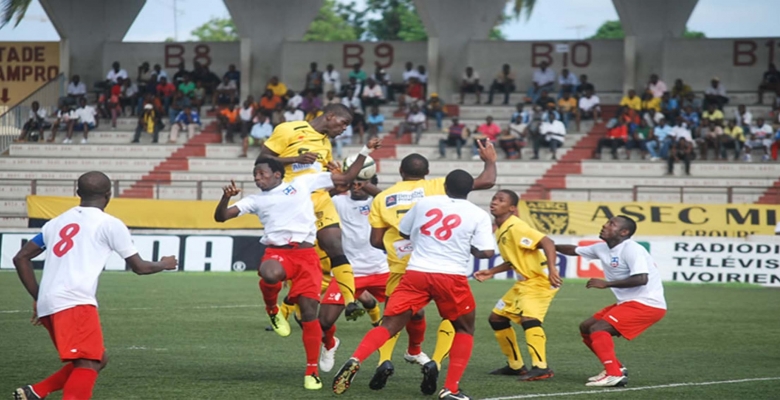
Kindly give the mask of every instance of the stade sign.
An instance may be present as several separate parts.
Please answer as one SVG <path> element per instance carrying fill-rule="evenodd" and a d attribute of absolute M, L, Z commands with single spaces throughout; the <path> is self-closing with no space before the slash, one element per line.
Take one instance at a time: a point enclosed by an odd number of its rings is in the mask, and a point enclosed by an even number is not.
<path fill-rule="evenodd" d="M 60 59 L 58 42 L 0 42 L 0 106 L 12 106 L 23 100 L 41 86 L 58 76 Z"/>

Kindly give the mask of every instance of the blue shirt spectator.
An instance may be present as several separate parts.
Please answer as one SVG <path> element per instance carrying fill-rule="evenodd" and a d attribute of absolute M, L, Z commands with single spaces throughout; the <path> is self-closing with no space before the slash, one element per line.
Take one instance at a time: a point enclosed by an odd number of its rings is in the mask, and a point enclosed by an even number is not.
<path fill-rule="evenodd" d="M 660 124 L 654 128 L 654 134 L 656 138 L 660 141 L 662 141 L 671 133 L 672 129 L 672 128 L 665 120 L 664 122 Z"/>
<path fill-rule="evenodd" d="M 383 128 L 383 124 L 385 120 L 385 118 L 383 114 L 377 112 L 375 115 L 372 111 L 368 116 L 366 120 L 367 124 L 376 126 L 378 132 L 382 132 Z"/>
<path fill-rule="evenodd" d="M 184 125 L 193 124 L 201 125 L 199 114 L 196 109 L 192 109 L 188 115 L 185 110 L 180 111 L 176 117 L 173 123 L 180 123 Z"/>
<path fill-rule="evenodd" d="M 684 110 L 680 115 L 686 123 L 686 124 L 690 126 L 694 129 L 698 128 L 700 124 L 700 117 L 698 113 L 694 111 L 691 106 L 686 106 Z"/>

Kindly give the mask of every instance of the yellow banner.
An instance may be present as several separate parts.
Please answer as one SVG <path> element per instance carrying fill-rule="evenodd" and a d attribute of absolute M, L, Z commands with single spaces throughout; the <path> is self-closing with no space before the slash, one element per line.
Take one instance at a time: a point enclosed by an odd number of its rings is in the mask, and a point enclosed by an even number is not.
<path fill-rule="evenodd" d="M 568 202 L 546 201 L 521 201 L 518 207 L 518 212 L 521 218 L 534 224 L 538 230 L 550 234 L 589 235 L 597 235 L 607 219 L 619 215 L 625 215 L 637 221 L 637 235 L 693 236 L 743 237 L 755 234 L 772 236 L 780 214 L 780 206 L 744 204 L 675 204 L 636 202 Z"/>
<path fill-rule="evenodd" d="M 11 107 L 21 101 L 37 89 L 59 75 L 60 53 L 60 42 L 0 42 L 0 105 Z"/>
<path fill-rule="evenodd" d="M 123 221 L 127 226 L 135 228 L 180 229 L 256 229 L 263 228 L 257 217 L 253 215 L 245 215 L 224 223 L 215 222 L 213 216 L 218 201 L 189 201 L 167 200 L 137 199 L 112 198 L 105 211 Z M 75 197 L 27 196 L 28 218 L 49 220 L 78 205 L 80 199 Z"/>

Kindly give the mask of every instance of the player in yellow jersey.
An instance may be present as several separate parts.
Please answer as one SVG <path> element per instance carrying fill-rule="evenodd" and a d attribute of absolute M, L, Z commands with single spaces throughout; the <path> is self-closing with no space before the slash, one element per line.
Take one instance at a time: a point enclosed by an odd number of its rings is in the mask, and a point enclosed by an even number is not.
<path fill-rule="evenodd" d="M 498 302 L 488 319 L 501 349 L 509 364 L 490 373 L 494 375 L 505 375 L 518 376 L 519 380 L 530 381 L 547 379 L 553 377 L 553 371 L 548 367 L 546 355 L 546 338 L 542 324 L 550 304 L 562 282 L 556 267 L 556 254 L 554 242 L 542 233 L 534 229 L 515 215 L 519 198 L 517 194 L 510 190 L 500 190 L 493 197 L 489 208 L 498 228 L 495 233 L 497 244 L 504 263 L 488 270 L 477 271 L 474 276 L 480 283 L 498 273 L 513 270 L 521 277 Z M 518 348 L 516 334 L 510 322 L 521 325 L 525 331 L 526 341 L 532 362 L 533 368 L 529 370 L 525 367 Z"/>
<path fill-rule="evenodd" d="M 332 104 L 324 107 L 321 114 L 310 122 L 300 121 L 282 123 L 277 126 L 269 139 L 265 141 L 260 156 L 275 159 L 285 165 L 285 180 L 290 180 L 300 175 L 327 171 L 326 165 L 333 160 L 330 139 L 339 136 L 352 122 L 352 113 L 348 108 L 340 104 Z M 316 250 L 320 256 L 323 272 L 336 278 L 345 301 L 347 318 L 354 318 L 366 312 L 358 306 L 354 296 L 355 288 L 353 271 L 344 253 L 341 241 L 340 219 L 328 191 L 322 190 L 312 193 L 312 200 L 317 221 L 317 237 Z M 329 324 L 333 324 L 340 314 L 328 313 Z"/>
<path fill-rule="evenodd" d="M 428 159 L 416 153 L 407 156 L 402 160 L 399 172 L 403 180 L 375 195 L 369 215 L 369 223 L 372 227 L 370 239 L 372 246 L 387 252 L 390 274 L 386 286 L 386 295 L 390 297 L 403 276 L 412 251 L 411 242 L 401 237 L 398 228 L 401 219 L 417 201 L 426 196 L 445 195 L 444 182 L 445 178 L 426 180 L 425 176 L 429 173 Z M 449 352 L 455 332 L 451 323 L 447 320 L 442 321 L 437 332 L 437 341 L 432 360 L 421 351 L 426 325 L 422 310 L 405 326 L 410 339 L 405 357 L 406 362 L 422 364 L 424 377 L 421 389 L 425 395 L 430 395 L 436 392 L 438 372 L 442 362 Z M 490 189 L 496 182 L 496 153 L 494 147 L 489 142 L 485 145 L 478 141 L 480 159 L 484 161 L 484 168 L 480 175 L 474 179 L 473 188 L 477 190 Z M 388 378 L 395 372 L 390 358 L 399 335 L 395 335 L 380 348 L 379 366 L 369 384 L 370 389 L 379 390 L 385 386 Z"/>

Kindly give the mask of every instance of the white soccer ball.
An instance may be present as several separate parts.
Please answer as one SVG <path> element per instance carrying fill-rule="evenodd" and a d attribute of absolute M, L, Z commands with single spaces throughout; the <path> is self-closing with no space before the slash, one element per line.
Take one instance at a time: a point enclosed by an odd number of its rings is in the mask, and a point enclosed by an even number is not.
<path fill-rule="evenodd" d="M 373 158 L 367 155 L 362 168 L 358 173 L 357 178 L 363 180 L 369 180 L 376 175 L 376 164 Z M 354 163 L 358 156 L 357 154 L 345 158 L 342 164 L 343 171 L 345 171 Z"/>

